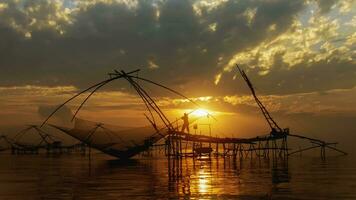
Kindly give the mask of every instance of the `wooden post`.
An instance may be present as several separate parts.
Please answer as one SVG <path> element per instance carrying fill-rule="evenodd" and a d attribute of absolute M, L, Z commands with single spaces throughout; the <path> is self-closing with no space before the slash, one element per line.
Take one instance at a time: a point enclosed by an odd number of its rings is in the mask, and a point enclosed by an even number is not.
<path fill-rule="evenodd" d="M 226 153 L 226 149 L 225 151 L 226 147 L 224 142 L 223 144 L 223 155 L 225 158 L 226 154 L 225 156 Z"/>
<path fill-rule="evenodd" d="M 289 153 L 288 146 L 288 138 L 286 134 L 285 138 L 286 142 L 285 145 L 286 151 L 285 151 L 287 158 Z"/>
<path fill-rule="evenodd" d="M 260 159 L 261 153 L 261 141 L 258 141 L 258 156 Z"/>
<path fill-rule="evenodd" d="M 237 146 L 236 148 L 236 143 L 234 143 L 233 146 L 233 159 L 236 160 L 237 154 L 237 148 L 236 150 Z"/>
<path fill-rule="evenodd" d="M 252 143 L 250 145 L 250 159 L 254 158 L 253 157 L 253 155 L 254 147 Z"/>

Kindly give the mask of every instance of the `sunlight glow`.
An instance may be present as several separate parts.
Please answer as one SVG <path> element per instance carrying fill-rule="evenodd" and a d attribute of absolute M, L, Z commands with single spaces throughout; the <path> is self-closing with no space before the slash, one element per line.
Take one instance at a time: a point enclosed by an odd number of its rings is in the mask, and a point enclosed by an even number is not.
<path fill-rule="evenodd" d="M 191 114 L 197 117 L 199 117 L 208 116 L 210 112 L 211 111 L 206 110 L 208 109 L 203 109 L 199 108 L 201 109 L 194 110 Z"/>

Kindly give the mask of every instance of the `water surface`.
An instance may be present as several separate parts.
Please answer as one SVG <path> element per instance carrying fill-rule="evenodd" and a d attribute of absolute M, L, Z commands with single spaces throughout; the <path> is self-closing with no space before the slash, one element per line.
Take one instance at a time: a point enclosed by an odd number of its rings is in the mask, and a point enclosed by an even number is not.
<path fill-rule="evenodd" d="M 85 157 L 78 155 L 49 156 L 43 155 L 18 155 L 0 154 L 0 199 L 134 199 L 246 199 L 356 199 L 356 164 L 350 156 L 332 157 L 323 162 L 320 158 L 300 157 L 292 157 L 287 160 L 244 159 L 240 160 L 217 158 L 199 160 L 190 158 L 168 162 L 166 158 L 141 158 L 127 162 L 121 162 L 103 154 L 98 153 L 92 156 L 91 162 Z"/>

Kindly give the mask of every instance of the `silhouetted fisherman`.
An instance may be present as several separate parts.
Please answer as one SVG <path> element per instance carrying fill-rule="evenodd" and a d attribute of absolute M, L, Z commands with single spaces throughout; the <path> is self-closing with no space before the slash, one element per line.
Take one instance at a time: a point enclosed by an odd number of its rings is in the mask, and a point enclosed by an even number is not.
<path fill-rule="evenodd" d="M 181 119 L 183 120 L 183 124 L 181 132 L 185 132 L 184 131 L 186 128 L 188 133 L 189 133 L 189 123 L 188 114 L 186 113 L 184 113 L 183 117 Z"/>
<path fill-rule="evenodd" d="M 269 133 L 273 136 L 277 136 L 279 132 L 275 129 L 277 128 L 272 128 L 271 132 Z"/>

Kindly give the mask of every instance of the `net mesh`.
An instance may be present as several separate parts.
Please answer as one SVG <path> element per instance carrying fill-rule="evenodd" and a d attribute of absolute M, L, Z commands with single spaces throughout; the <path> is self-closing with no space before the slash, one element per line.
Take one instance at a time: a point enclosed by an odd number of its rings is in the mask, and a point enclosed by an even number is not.
<path fill-rule="evenodd" d="M 89 145 L 94 148 L 118 157 L 123 156 L 133 155 L 147 148 L 149 144 L 147 143 L 148 139 L 152 139 L 152 134 L 157 136 L 152 140 L 152 143 L 164 135 L 158 135 L 155 133 L 157 132 L 152 126 L 138 127 L 125 127 L 99 123 L 81 119 L 76 119 L 75 122 L 74 128 L 68 129 L 61 128 L 61 130 L 65 132 L 79 140 Z"/>

